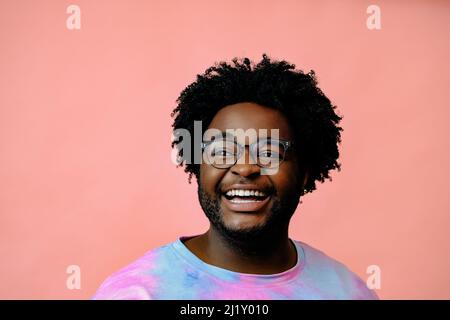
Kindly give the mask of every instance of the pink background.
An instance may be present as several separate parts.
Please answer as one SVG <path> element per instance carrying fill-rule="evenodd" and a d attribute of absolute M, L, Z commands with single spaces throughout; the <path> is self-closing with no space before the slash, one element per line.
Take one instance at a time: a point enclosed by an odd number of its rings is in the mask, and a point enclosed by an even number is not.
<path fill-rule="evenodd" d="M 105 278 L 151 249 L 175 240 L 179 235 L 192 235 L 206 231 L 208 223 L 197 201 L 195 184 L 189 185 L 182 168 L 176 169 L 170 160 L 171 112 L 180 91 L 215 61 L 244 55 L 259 60 L 264 52 L 275 59 L 286 59 L 306 71 L 315 69 L 321 87 L 343 115 L 342 172 L 332 172 L 333 181 L 318 185 L 316 192 L 306 196 L 293 219 L 290 232 L 292 238 L 307 242 L 343 262 L 366 280 L 366 267 L 375 264 L 382 268 L 380 298 L 450 298 L 449 207 L 448 183 L 450 163 L 448 119 L 450 115 L 448 99 L 450 2 L 444 1 L 197 1 L 0 1 L 0 298 L 89 299 Z M 81 290 L 66 289 L 66 267 L 74 264 L 81 267 Z M 371 4 L 380 5 L 382 30 L 371 30 L 366 27 L 367 7 Z M 73 3 L 81 7 L 81 30 L 68 30 L 66 8 Z"/>

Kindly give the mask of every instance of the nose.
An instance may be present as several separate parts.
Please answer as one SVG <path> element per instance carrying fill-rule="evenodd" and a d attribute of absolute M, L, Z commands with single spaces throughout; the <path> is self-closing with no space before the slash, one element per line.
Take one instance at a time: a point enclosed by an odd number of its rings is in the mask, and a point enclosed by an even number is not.
<path fill-rule="evenodd" d="M 244 162 L 240 159 L 238 159 L 235 165 L 231 167 L 230 171 L 234 174 L 239 175 L 243 177 L 250 177 L 260 175 L 261 171 L 260 172 L 261 168 L 255 163 L 254 159 L 251 159 L 248 145 L 246 145 L 243 154 L 244 158 Z"/>

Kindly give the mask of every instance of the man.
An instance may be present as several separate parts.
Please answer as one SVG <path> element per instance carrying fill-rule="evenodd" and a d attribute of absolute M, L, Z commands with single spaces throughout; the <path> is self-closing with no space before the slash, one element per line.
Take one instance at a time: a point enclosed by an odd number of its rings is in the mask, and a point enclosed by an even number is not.
<path fill-rule="evenodd" d="M 242 60 L 234 59 L 232 64 L 223 62 L 208 69 L 183 91 L 177 101 L 178 105 L 172 114 L 174 132 L 184 131 L 191 134 L 183 136 L 175 134 L 176 138 L 172 144 L 191 181 L 193 175 L 197 180 L 200 205 L 210 222 L 210 229 L 201 235 L 181 237 L 169 244 L 152 250 L 133 263 L 109 277 L 98 290 L 93 299 L 377 299 L 376 294 L 367 288 L 365 283 L 343 265 L 305 243 L 290 239 L 288 235 L 289 222 L 296 209 L 303 194 L 315 190 L 315 182 L 329 178 L 329 170 L 340 169 L 338 145 L 341 141 L 339 122 L 342 118 L 335 113 L 330 101 L 317 86 L 314 72 L 304 73 L 285 61 L 272 61 L 264 54 L 262 61 L 255 65 L 246 58 Z M 195 134 L 196 120 L 207 128 L 200 143 L 182 140 Z M 195 156 L 199 149 L 202 157 Z"/>

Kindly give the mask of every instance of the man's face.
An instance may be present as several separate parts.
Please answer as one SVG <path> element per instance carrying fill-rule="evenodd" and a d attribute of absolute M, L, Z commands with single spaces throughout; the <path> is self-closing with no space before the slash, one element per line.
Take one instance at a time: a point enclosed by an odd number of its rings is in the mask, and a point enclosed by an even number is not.
<path fill-rule="evenodd" d="M 200 203 L 205 213 L 215 229 L 230 240 L 243 241 L 251 239 L 266 238 L 274 232 L 279 232 L 288 226 L 290 219 L 298 204 L 301 189 L 306 179 L 305 173 L 300 171 L 296 154 L 292 149 L 288 149 L 275 174 L 269 175 L 262 174 L 262 168 L 250 160 L 249 148 L 245 148 L 242 159 L 233 166 L 226 169 L 218 169 L 204 161 L 200 166 L 200 172 L 198 180 L 199 187 L 198 191 Z M 279 139 L 293 141 L 293 135 L 287 120 L 283 114 L 276 110 L 252 103 L 238 103 L 221 109 L 214 117 L 208 128 L 213 128 L 224 132 L 228 129 L 254 129 L 257 133 L 261 129 L 266 129 L 269 134 L 271 129 L 279 129 Z M 259 191 L 256 195 L 263 196 L 252 198 L 239 198 L 240 190 L 237 197 L 231 197 L 225 192 L 237 189 Z M 247 145 L 254 142 L 251 137 L 238 137 L 237 141 L 242 145 Z"/>

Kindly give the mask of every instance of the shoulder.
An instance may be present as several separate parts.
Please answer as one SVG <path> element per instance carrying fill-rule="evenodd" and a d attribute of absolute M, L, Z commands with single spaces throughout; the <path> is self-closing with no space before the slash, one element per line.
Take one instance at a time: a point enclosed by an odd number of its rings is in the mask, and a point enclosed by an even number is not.
<path fill-rule="evenodd" d="M 303 273 L 304 277 L 330 294 L 333 299 L 358 299 L 367 300 L 378 299 L 376 293 L 368 288 L 366 282 L 348 268 L 344 264 L 329 256 L 322 251 L 315 248 L 301 241 L 294 241 L 303 249 L 304 257 L 304 262 Z"/>
<path fill-rule="evenodd" d="M 156 285 L 157 274 L 165 271 L 161 271 L 161 269 L 169 268 L 172 251 L 171 253 L 171 244 L 167 244 L 148 251 L 142 256 L 131 263 L 115 272 L 105 279 L 97 290 L 95 294 L 91 299 L 94 300 L 129 300 L 152 299 L 152 290 Z"/>

